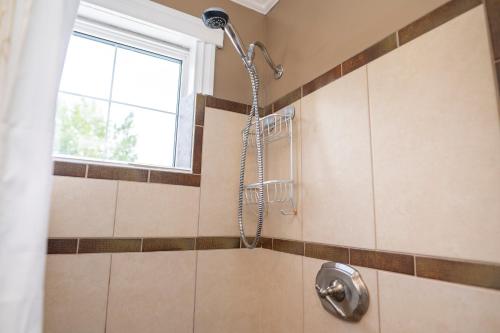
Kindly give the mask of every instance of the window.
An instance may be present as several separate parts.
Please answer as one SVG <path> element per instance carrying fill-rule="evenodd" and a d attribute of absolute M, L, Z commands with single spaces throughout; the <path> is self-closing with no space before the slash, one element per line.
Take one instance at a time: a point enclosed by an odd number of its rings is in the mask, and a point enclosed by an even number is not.
<path fill-rule="evenodd" d="M 147 2 L 132 0 L 92 0 L 81 4 L 74 31 L 69 44 L 59 90 L 56 117 L 56 126 L 54 146 L 54 154 L 57 159 L 75 159 L 95 161 L 101 163 L 138 165 L 156 168 L 173 168 L 190 170 L 192 161 L 194 99 L 196 92 L 211 93 L 214 75 L 207 76 L 199 57 L 210 57 L 215 49 L 200 42 L 199 38 L 193 38 L 127 15 L 131 13 L 163 20 L 161 13 L 171 15 L 168 8 Z M 111 9 L 95 5 L 93 2 L 109 5 Z M 213 55 L 210 69 L 213 73 Z M 207 78 L 212 80 L 207 88 Z M 170 15 L 167 21 L 173 21 Z"/>

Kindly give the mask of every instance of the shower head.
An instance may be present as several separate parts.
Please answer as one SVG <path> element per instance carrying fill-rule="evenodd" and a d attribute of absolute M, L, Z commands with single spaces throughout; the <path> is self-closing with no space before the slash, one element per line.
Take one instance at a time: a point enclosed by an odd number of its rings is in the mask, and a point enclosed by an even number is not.
<path fill-rule="evenodd" d="M 204 23 L 208 28 L 215 29 L 224 29 L 229 21 L 229 17 L 228 15 L 223 9 L 215 7 L 213 7 L 205 10 L 202 15 L 202 19 Z"/>
<path fill-rule="evenodd" d="M 229 19 L 229 15 L 222 8 L 212 7 L 205 10 L 202 15 L 203 22 L 209 29 L 223 29 L 241 57 L 246 67 L 248 68 L 253 65 L 254 51 L 256 47 L 260 48 L 264 54 L 265 59 L 273 71 L 275 79 L 280 79 L 283 73 L 283 67 L 280 65 L 275 65 L 265 47 L 261 42 L 257 41 L 251 44 L 247 51 L 239 36 Z"/>
<path fill-rule="evenodd" d="M 231 41 L 245 64 L 249 65 L 249 61 L 246 54 L 246 51 L 240 38 L 238 34 L 230 22 L 228 14 L 224 10 L 216 7 L 212 7 L 205 10 L 202 15 L 202 19 L 204 23 L 208 28 L 215 29 L 223 29 L 228 36 Z"/>

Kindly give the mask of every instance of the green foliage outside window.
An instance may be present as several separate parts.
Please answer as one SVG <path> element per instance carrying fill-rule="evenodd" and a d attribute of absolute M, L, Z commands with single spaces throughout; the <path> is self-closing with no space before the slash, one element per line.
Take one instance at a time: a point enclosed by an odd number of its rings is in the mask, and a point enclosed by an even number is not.
<path fill-rule="evenodd" d="M 106 127 L 107 119 L 107 115 L 98 112 L 95 102 L 89 102 L 82 98 L 80 102 L 76 104 L 69 105 L 65 103 L 61 103 L 58 107 L 56 118 L 56 125 L 57 127 L 55 141 L 55 152 L 59 154 L 91 158 L 130 162 L 135 162 L 137 158 L 135 148 L 137 141 L 137 135 L 133 133 L 134 117 L 134 113 L 129 113 L 121 123 L 113 124 L 107 131 Z"/>

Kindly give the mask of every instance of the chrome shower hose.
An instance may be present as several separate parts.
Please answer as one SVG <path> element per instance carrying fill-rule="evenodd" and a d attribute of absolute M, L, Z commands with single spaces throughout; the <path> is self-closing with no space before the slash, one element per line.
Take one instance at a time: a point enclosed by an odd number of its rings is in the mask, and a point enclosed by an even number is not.
<path fill-rule="evenodd" d="M 238 220 L 240 235 L 242 241 L 246 248 L 254 249 L 260 240 L 262 231 L 264 214 L 264 200 L 263 181 L 264 177 L 263 162 L 263 150 L 260 124 L 259 119 L 258 94 L 259 86 L 259 78 L 255 67 L 252 63 L 251 65 L 246 66 L 249 74 L 252 87 L 252 107 L 247 120 L 243 133 L 243 145 L 241 154 L 240 165 L 239 191 L 238 206 Z M 258 219 L 256 233 L 255 237 L 251 243 L 247 239 L 244 232 L 243 215 L 244 178 L 248 146 L 248 139 L 250 128 L 254 122 L 255 124 L 256 146 L 258 185 L 258 192 L 259 194 L 257 206 L 258 210 Z"/>

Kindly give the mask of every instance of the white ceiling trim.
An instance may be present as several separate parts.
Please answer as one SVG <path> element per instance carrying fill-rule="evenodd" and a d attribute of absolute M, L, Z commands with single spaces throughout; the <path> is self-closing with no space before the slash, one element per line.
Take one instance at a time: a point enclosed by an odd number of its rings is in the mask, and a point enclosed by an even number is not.
<path fill-rule="evenodd" d="M 264 15 L 266 15 L 276 4 L 279 0 L 231 0 L 231 1 L 256 11 Z"/>

